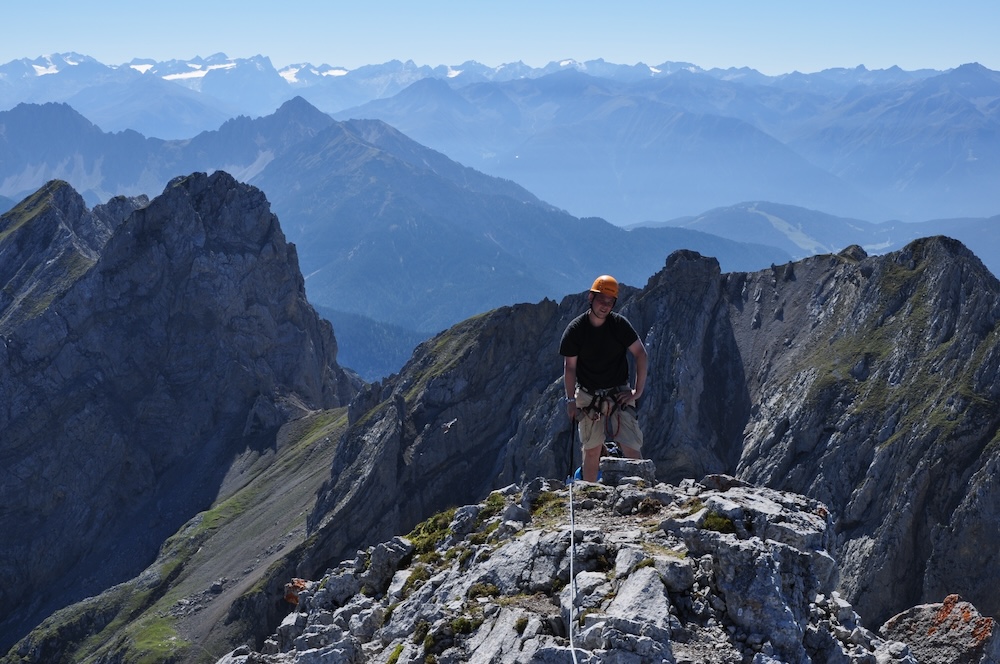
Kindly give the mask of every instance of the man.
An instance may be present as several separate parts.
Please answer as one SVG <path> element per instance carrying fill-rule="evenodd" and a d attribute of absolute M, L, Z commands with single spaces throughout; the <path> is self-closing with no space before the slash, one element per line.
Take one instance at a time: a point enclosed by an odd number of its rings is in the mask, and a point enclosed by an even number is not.
<path fill-rule="evenodd" d="M 612 276 L 602 275 L 595 280 L 588 295 L 590 306 L 588 311 L 571 321 L 562 335 L 559 352 L 564 358 L 564 379 L 567 413 L 571 420 L 578 420 L 583 452 L 582 479 L 593 482 L 597 480 L 601 453 L 606 440 L 615 440 L 627 458 L 641 459 L 642 436 L 636 413 L 636 400 L 643 394 L 647 373 L 647 353 L 635 330 L 626 318 L 612 311 L 618 296 L 618 283 Z M 635 388 L 630 388 L 627 352 L 635 358 Z"/>

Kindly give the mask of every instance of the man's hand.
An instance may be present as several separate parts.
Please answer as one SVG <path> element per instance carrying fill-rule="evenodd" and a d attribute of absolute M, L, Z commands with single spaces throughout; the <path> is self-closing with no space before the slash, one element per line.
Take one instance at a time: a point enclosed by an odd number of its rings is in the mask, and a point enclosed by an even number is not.
<path fill-rule="evenodd" d="M 630 390 L 624 390 L 615 394 L 615 399 L 619 407 L 624 407 L 630 403 L 634 403 L 639 397 L 635 389 Z"/>
<path fill-rule="evenodd" d="M 572 421 L 575 421 L 577 416 L 577 407 L 575 399 L 566 399 L 566 410 L 568 418 Z"/>

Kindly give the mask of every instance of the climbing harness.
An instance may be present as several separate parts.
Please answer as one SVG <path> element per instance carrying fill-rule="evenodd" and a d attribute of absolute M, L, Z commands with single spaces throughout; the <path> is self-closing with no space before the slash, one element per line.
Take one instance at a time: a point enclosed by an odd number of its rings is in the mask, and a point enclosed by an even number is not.
<path fill-rule="evenodd" d="M 583 413 L 592 420 L 596 420 L 603 416 L 605 419 L 604 424 L 606 440 L 616 440 L 621 429 L 621 410 L 635 407 L 631 405 L 620 406 L 615 396 L 625 389 L 617 387 L 592 391 L 584 389 L 585 393 L 591 396 L 591 402 L 586 406 L 582 408 Z"/>

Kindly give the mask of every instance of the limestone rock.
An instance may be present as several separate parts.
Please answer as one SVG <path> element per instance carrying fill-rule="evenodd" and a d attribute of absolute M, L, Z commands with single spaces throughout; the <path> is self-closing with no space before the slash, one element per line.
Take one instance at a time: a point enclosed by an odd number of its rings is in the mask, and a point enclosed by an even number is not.
<path fill-rule="evenodd" d="M 997 664 L 1000 660 L 1000 636 L 997 631 L 997 623 L 993 618 L 984 616 L 970 603 L 962 600 L 958 595 L 950 595 L 941 603 L 920 605 L 898 614 L 885 623 L 879 631 L 885 638 L 906 642 L 914 655 L 921 664 Z"/>
<path fill-rule="evenodd" d="M 750 661 L 800 664 L 828 662 L 917 664 L 906 645 L 865 630 L 850 604 L 835 594 L 829 568 L 815 561 L 830 554 L 821 547 L 832 542 L 831 522 L 818 503 L 793 495 L 738 483 L 723 491 L 696 485 L 693 491 L 661 483 L 647 488 L 580 483 L 569 488 L 538 480 L 494 494 L 484 503 L 454 510 L 451 523 L 432 518 L 407 537 L 362 551 L 313 582 L 275 632 L 261 653 L 244 646 L 219 660 L 219 664 L 299 664 L 307 662 L 487 662 L 496 663 L 547 662 L 733 664 Z M 344 584 L 345 577 L 356 579 L 381 550 L 404 551 L 413 537 L 421 540 L 421 550 L 411 557 L 392 557 L 407 580 L 402 586 L 383 580 L 362 592 L 359 582 Z M 759 532 L 723 533 L 685 521 L 693 501 L 719 500 Z M 510 505 L 530 505 L 530 518 L 519 531 L 498 529 Z M 615 509 L 623 491 L 643 491 L 644 512 L 624 515 Z M 767 524 L 792 523 L 800 535 L 766 540 Z M 671 568 L 687 570 L 688 580 L 678 584 Z M 470 527 L 468 514 L 480 515 Z"/>

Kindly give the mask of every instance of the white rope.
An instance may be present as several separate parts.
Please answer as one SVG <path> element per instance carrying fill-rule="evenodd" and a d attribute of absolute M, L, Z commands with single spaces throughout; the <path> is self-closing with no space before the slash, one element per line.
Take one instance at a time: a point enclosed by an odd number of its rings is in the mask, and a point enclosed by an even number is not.
<path fill-rule="evenodd" d="M 568 629 L 571 653 L 574 664 L 577 664 L 576 648 L 574 641 L 574 631 L 576 620 L 574 613 L 577 596 L 577 587 L 574 569 L 575 549 L 575 522 L 573 488 L 575 481 L 575 475 L 572 468 L 570 468 L 569 489 L 570 538 L 570 563 L 569 567 L 571 595 L 569 613 L 569 622 Z M 576 444 L 575 435 L 572 442 L 574 449 Z"/>

